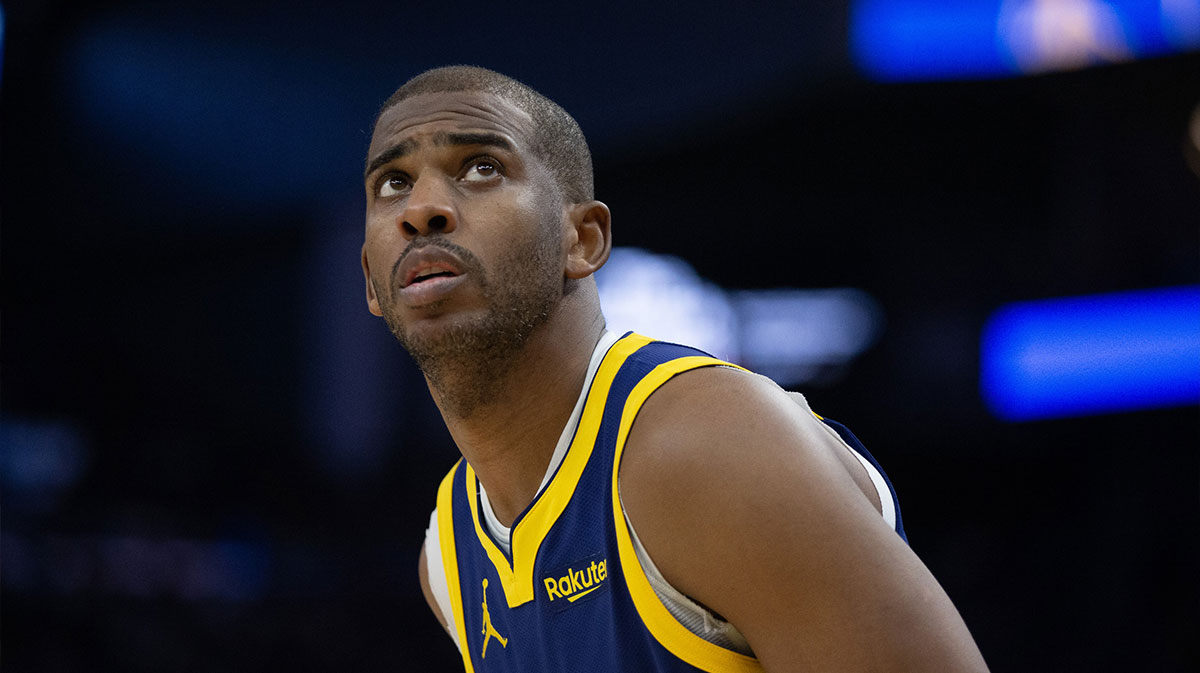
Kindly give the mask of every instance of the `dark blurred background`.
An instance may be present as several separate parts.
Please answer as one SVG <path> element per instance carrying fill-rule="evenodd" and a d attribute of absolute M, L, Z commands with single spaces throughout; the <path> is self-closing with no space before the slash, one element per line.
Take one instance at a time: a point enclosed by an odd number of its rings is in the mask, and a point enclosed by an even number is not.
<path fill-rule="evenodd" d="M 804 391 L 817 411 L 848 423 L 882 462 L 898 488 L 911 543 L 954 599 L 994 671 L 1194 671 L 1200 664 L 1200 394 L 1123 409 L 1014 420 L 997 409 L 981 384 L 982 336 L 991 315 L 1012 302 L 1197 285 L 1200 276 L 1200 2 L 984 1 L 697 3 L 672 8 L 616 3 L 516 5 L 483 3 L 23 1 L 3 3 L 0 453 L 3 659 L 6 671 L 461 670 L 452 645 L 427 612 L 414 566 L 439 479 L 458 456 L 416 369 L 366 309 L 359 261 L 363 208 L 361 170 L 376 108 L 405 79 L 431 66 L 465 62 L 494 68 L 535 86 L 575 115 L 594 146 L 598 196 L 613 208 L 616 243 L 680 259 L 727 298 L 762 290 L 850 288 L 873 317 L 872 337 L 831 367 L 798 369 L 783 383 Z"/>

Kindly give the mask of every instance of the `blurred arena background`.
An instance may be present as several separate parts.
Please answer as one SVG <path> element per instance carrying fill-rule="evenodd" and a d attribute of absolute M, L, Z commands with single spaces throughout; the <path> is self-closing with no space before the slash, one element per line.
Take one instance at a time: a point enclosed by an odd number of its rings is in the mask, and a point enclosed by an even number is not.
<path fill-rule="evenodd" d="M 537 87 L 576 116 L 594 147 L 598 196 L 613 208 L 617 252 L 600 279 L 612 326 L 696 342 L 805 392 L 817 411 L 849 424 L 887 468 L 899 491 L 912 545 L 954 599 L 994 671 L 1196 671 L 1200 660 L 1200 151 L 1200 0 L 879 0 L 661 6 L 632 3 L 175 2 L 28 0 L 3 3 L 0 453 L 3 654 L 5 671 L 461 670 L 420 595 L 414 565 L 439 478 L 458 456 L 414 366 L 365 308 L 361 270 L 362 164 L 376 107 L 404 80 L 427 67 L 462 62 L 492 67 Z"/>

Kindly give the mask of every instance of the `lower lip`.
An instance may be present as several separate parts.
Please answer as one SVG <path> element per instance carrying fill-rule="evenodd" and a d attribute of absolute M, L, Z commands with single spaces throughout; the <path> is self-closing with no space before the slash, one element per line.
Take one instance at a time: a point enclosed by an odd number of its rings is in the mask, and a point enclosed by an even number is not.
<path fill-rule="evenodd" d="M 466 274 L 456 276 L 438 277 L 412 284 L 400 290 L 400 295 L 404 303 L 412 308 L 420 308 L 447 298 L 455 289 L 465 281 Z"/>

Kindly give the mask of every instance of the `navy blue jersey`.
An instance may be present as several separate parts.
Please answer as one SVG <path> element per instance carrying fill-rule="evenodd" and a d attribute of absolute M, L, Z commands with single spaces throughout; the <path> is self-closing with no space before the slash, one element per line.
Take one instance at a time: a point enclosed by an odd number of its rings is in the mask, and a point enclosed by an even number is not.
<path fill-rule="evenodd" d="M 608 350 L 593 379 L 570 448 L 550 481 L 513 524 L 510 555 L 500 549 L 481 522 L 479 485 L 472 467 L 461 459 L 443 480 L 438 493 L 439 541 L 459 645 L 467 671 L 550 671 L 569 673 L 632 671 L 762 671 L 757 659 L 703 640 L 678 622 L 658 599 L 637 557 L 618 497 L 617 475 L 621 454 L 632 423 L 643 403 L 658 387 L 677 374 L 702 367 L 728 364 L 693 349 L 628 333 Z M 859 441 L 842 426 L 826 421 L 855 449 L 865 453 Z M 902 534 L 897 507 L 897 529 Z"/>

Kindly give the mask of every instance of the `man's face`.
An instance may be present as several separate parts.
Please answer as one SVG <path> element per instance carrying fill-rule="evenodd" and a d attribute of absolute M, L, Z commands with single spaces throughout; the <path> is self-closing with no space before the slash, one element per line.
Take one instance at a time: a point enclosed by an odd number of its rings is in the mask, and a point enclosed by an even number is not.
<path fill-rule="evenodd" d="M 548 315 L 563 292 L 563 200 L 551 174 L 533 152 L 533 128 L 529 116 L 502 98 L 479 92 L 450 92 L 418 95 L 396 104 L 381 115 L 368 152 L 366 233 L 362 259 L 370 310 L 380 316 L 428 375 L 439 360 L 488 355 L 504 356 L 519 347 Z"/>

